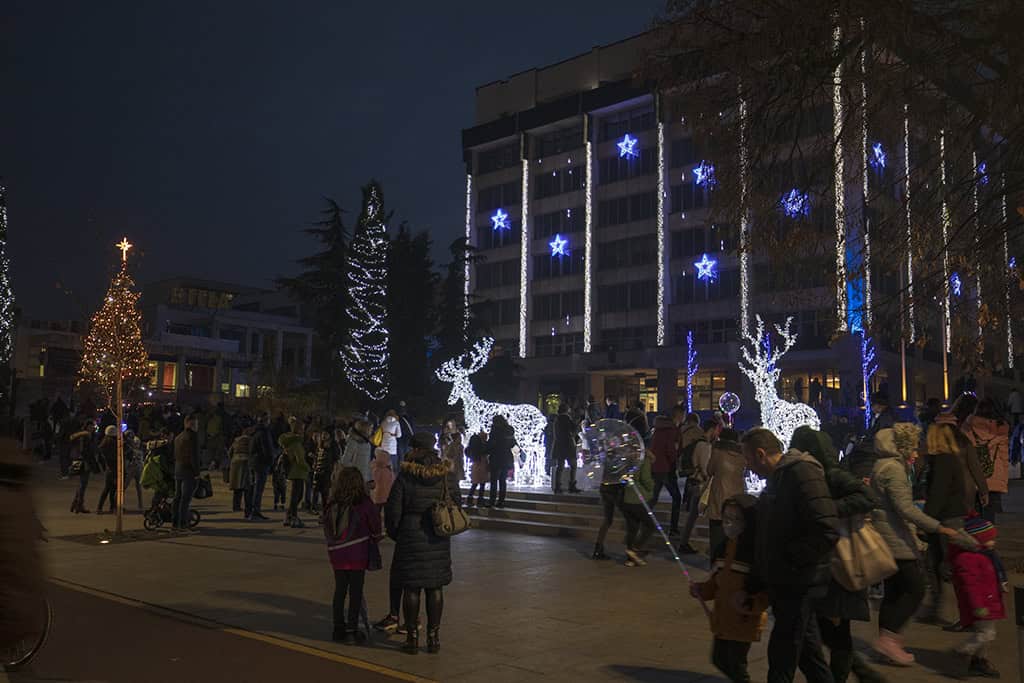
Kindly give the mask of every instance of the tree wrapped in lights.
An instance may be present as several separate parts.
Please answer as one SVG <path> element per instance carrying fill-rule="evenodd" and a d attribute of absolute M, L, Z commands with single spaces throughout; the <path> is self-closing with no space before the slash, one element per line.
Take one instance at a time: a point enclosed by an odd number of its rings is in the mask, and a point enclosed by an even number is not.
<path fill-rule="evenodd" d="M 878 367 L 876 360 L 876 353 L 874 345 L 872 341 L 863 331 L 861 334 L 861 349 L 862 379 L 864 395 L 865 414 L 864 417 L 865 429 L 869 429 L 871 424 L 872 417 L 871 408 L 871 395 L 870 382 Z"/>
<path fill-rule="evenodd" d="M 753 334 L 743 331 L 745 345 L 741 348 L 743 362 L 739 363 L 739 368 L 751 381 L 755 390 L 755 398 L 760 405 L 762 425 L 776 435 L 784 446 L 788 447 L 793 433 L 800 426 L 807 425 L 816 430 L 820 429 L 820 420 L 816 412 L 807 404 L 787 402 L 779 397 L 776 388 L 781 372 L 777 365 L 778 360 L 794 346 L 797 337 L 791 330 L 792 317 L 788 317 L 783 328 L 775 324 L 775 330 L 782 340 L 782 344 L 773 350 L 765 345 L 765 325 L 760 316 L 756 316 L 756 329 Z"/>
<path fill-rule="evenodd" d="M 694 347 L 693 340 L 693 332 L 691 330 L 687 332 L 687 366 L 686 370 L 687 378 L 686 394 L 687 398 L 687 413 L 693 413 L 693 393 L 694 379 L 698 370 L 699 366 L 697 362 L 697 353 Z"/>
<path fill-rule="evenodd" d="M 9 262 L 6 249 L 7 239 L 6 187 L 0 181 L 0 365 L 5 365 L 10 361 L 13 349 L 14 322 L 14 297 L 9 278 Z"/>
<path fill-rule="evenodd" d="M 82 362 L 78 385 L 93 385 L 102 395 L 117 417 L 118 426 L 123 424 L 123 391 L 125 382 L 141 380 L 148 375 L 147 353 L 142 340 L 141 315 L 136 306 L 139 296 L 133 289 L 134 283 L 128 272 L 127 253 L 131 246 L 125 237 L 118 246 L 122 252 L 122 263 L 119 272 L 114 276 L 101 307 L 92 317 L 89 330 L 84 340 Z M 117 508 L 116 531 L 120 534 L 123 524 L 123 486 L 124 464 L 122 431 L 117 429 L 117 479 L 116 496 Z"/>
<path fill-rule="evenodd" d="M 349 382 L 373 401 L 384 399 L 389 390 L 389 357 L 390 335 L 387 326 L 387 283 L 388 237 L 381 188 L 372 180 L 363 190 L 363 207 L 349 251 L 346 280 L 350 299 L 347 314 L 349 321 L 349 340 L 342 350 L 342 359 Z"/>

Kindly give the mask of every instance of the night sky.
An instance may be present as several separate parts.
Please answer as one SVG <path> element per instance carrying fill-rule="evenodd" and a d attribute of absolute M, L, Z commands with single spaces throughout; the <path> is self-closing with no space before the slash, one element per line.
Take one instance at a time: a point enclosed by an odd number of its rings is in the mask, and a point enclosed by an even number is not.
<path fill-rule="evenodd" d="M 464 229 L 464 167 L 461 160 L 461 129 L 473 124 L 475 87 L 527 69 L 555 62 L 645 30 L 663 5 L 663 0 L 519 0 L 511 2 L 344 2 L 340 0 L 157 2 L 7 0 L 0 11 L 0 173 L 8 187 L 9 247 L 16 298 L 27 317 L 86 318 L 97 306 L 119 254 L 112 245 L 125 233 L 137 246 L 135 275 L 140 283 L 176 274 L 266 286 L 273 277 L 295 272 L 294 260 L 315 248 L 299 229 L 316 218 L 325 194 L 348 208 L 350 226 L 358 215 L 359 187 L 373 176 L 383 183 L 386 204 L 415 228 L 431 230 L 438 262 L 445 258 L 447 244 Z"/>

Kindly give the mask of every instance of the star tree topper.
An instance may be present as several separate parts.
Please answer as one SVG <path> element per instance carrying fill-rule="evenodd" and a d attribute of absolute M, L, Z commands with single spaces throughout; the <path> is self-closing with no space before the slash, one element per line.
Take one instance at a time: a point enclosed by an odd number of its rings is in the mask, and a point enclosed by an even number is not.
<path fill-rule="evenodd" d="M 127 263 L 127 253 L 134 245 L 128 242 L 127 238 L 123 237 L 122 241 L 115 245 L 122 253 L 122 263 Z"/>

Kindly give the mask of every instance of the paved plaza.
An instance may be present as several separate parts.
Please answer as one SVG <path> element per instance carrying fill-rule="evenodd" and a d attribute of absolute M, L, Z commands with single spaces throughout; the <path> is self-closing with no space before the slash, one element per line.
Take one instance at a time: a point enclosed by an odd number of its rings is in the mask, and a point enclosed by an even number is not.
<path fill-rule="evenodd" d="M 180 536 L 157 532 L 155 539 L 99 545 L 88 536 L 114 524 L 111 516 L 69 514 L 73 482 L 57 482 L 44 466 L 37 500 L 52 540 L 44 547 L 56 591 L 84 591 L 93 599 L 118 602 L 117 613 L 62 614 L 59 599 L 54 638 L 38 660 L 41 677 L 56 659 L 75 658 L 76 641 L 60 631 L 68 626 L 114 632 L 110 619 L 125 619 L 133 610 L 160 615 L 162 621 L 140 626 L 137 641 L 109 640 L 113 653 L 125 648 L 146 650 L 170 620 L 192 620 L 208 629 L 239 633 L 260 644 L 263 655 L 245 657 L 225 645 L 221 659 L 216 639 L 209 635 L 201 653 L 190 647 L 172 655 L 164 648 L 153 649 L 151 666 L 159 670 L 173 658 L 178 671 L 196 659 L 195 681 L 282 681 L 280 671 L 260 664 L 283 648 L 309 657 L 286 664 L 300 676 L 306 663 L 310 668 L 305 680 L 318 680 L 327 662 L 343 668 L 347 660 L 359 660 L 370 679 L 503 682 L 547 679 L 561 681 L 720 681 L 709 659 L 711 637 L 699 604 L 688 596 L 685 578 L 665 551 L 653 553 L 648 567 L 627 568 L 619 561 L 597 562 L 590 560 L 591 540 L 547 537 L 475 529 L 453 540 L 455 582 L 446 590 L 441 654 L 409 656 L 399 651 L 400 638 L 379 638 L 371 647 L 344 646 L 330 641 L 333 581 L 320 530 L 309 517 L 307 529 L 282 528 L 280 521 L 247 523 L 231 512 L 228 497 L 219 481 L 213 498 L 196 502 L 204 517 L 198 535 Z M 919 665 L 906 669 L 880 668 L 890 680 L 904 683 L 941 680 L 954 663 L 947 651 L 964 637 L 915 623 L 907 633 L 908 646 L 918 657 Z M 993 659 L 1007 680 L 1014 680 L 1017 670 L 1016 639 L 1012 620 L 1001 621 Z M 371 618 L 377 619 L 387 611 L 386 571 L 368 575 L 367 596 Z M 751 649 L 752 680 L 764 680 L 766 665 L 763 642 Z M 88 678 L 63 677 L 58 680 L 156 681 L 107 672 L 104 679 L 91 670 Z M 856 634 L 863 648 L 871 635 L 871 624 L 856 624 Z M 134 512 L 126 517 L 128 530 L 141 529 L 142 516 Z M 694 578 L 705 577 L 704 564 L 695 557 Z M 100 487 L 93 484 L 87 498 L 92 509 Z M 394 547 L 388 540 L 382 546 L 386 564 Z M 613 535 L 609 551 L 620 550 Z M 1020 574 L 1011 575 L 1013 584 L 1024 581 Z"/>

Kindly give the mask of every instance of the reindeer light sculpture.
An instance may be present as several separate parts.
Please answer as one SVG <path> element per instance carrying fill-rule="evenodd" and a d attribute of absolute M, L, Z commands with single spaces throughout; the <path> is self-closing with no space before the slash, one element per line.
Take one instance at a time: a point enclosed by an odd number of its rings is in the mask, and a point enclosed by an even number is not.
<path fill-rule="evenodd" d="M 779 438 L 784 448 L 788 448 L 792 435 L 798 427 L 805 425 L 820 430 L 820 419 L 816 412 L 806 404 L 789 402 L 779 398 L 776 387 L 781 373 L 776 362 L 792 348 L 797 336 L 790 330 L 793 317 L 787 318 L 784 328 L 775 325 L 776 331 L 784 342 L 772 349 L 762 343 L 765 333 L 765 325 L 760 316 L 756 316 L 756 336 L 752 336 L 745 330 L 743 334 L 746 344 L 741 348 L 744 361 L 739 364 L 740 370 L 753 382 L 755 397 L 760 406 L 762 424 Z"/>
<path fill-rule="evenodd" d="M 461 400 L 468 434 L 474 434 L 482 430 L 489 433 L 494 416 L 500 414 L 505 418 L 514 431 L 516 441 L 521 451 L 515 470 L 515 484 L 523 486 L 544 486 L 544 433 L 547 423 L 546 419 L 536 407 L 526 404 L 507 404 L 491 402 L 479 399 L 468 377 L 486 366 L 494 342 L 493 338 L 485 338 L 475 344 L 469 353 L 446 361 L 435 373 L 441 381 L 452 383 L 453 387 L 448 399 L 448 405 L 454 405 Z"/>

